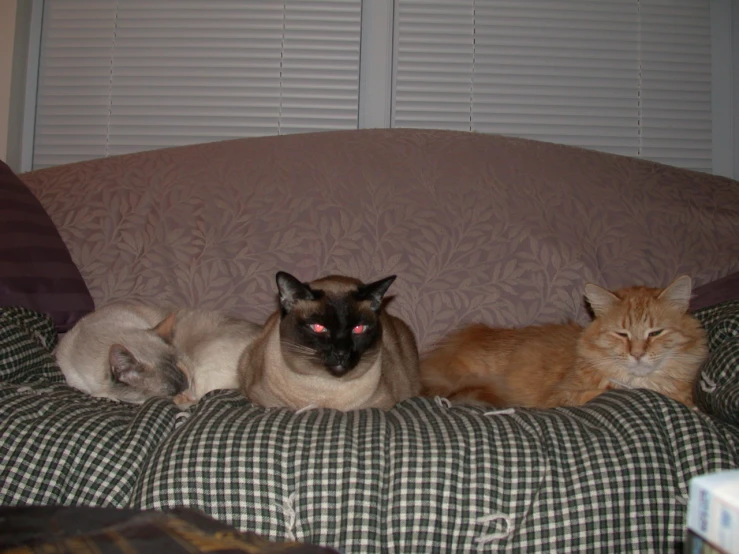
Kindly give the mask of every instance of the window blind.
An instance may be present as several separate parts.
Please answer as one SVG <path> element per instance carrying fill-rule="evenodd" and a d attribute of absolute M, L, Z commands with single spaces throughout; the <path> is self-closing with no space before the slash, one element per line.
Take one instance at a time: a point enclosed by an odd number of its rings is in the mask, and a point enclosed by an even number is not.
<path fill-rule="evenodd" d="M 399 127 L 430 127 L 469 130 L 538 139 L 645 158 L 704 171 L 711 171 L 710 3 L 700 0 L 466 0 L 451 3 L 435 0 L 397 0 L 393 111 L 392 124 Z"/>
<path fill-rule="evenodd" d="M 475 50 L 474 0 L 459 0 L 452 2 L 441 0 L 398 0 L 396 4 L 395 25 L 396 24 L 393 90 L 393 126 L 463 130 L 471 130 L 471 119 Z"/>
<path fill-rule="evenodd" d="M 284 1 L 196 0 L 45 0 L 34 149 L 34 168 L 129 152 L 231 138 L 357 127 L 358 107 L 361 0 L 288 0 Z"/>
<path fill-rule="evenodd" d="M 712 170 L 711 47 L 710 2 L 694 0 L 650 0 L 640 2 L 641 48 L 641 84 L 640 88 L 641 110 L 641 154 L 646 158 L 670 164 L 708 172 Z"/>

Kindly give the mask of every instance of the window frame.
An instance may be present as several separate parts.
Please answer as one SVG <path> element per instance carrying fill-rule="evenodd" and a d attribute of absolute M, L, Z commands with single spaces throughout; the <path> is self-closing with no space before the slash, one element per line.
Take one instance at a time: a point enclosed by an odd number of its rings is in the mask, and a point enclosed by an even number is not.
<path fill-rule="evenodd" d="M 712 92 L 712 136 L 713 174 L 739 179 L 739 0 L 711 0 Z M 389 128 L 391 120 L 395 31 L 394 18 L 398 0 L 364 0 L 362 6 L 359 99 L 359 128 Z M 16 34 L 28 44 L 27 52 L 16 54 L 13 64 L 21 64 L 26 70 L 12 73 L 24 75 L 24 93 L 11 99 L 11 110 L 20 110 L 22 114 L 20 129 L 9 129 L 9 141 L 18 144 L 17 159 L 8 159 L 9 163 L 19 172 L 30 171 L 32 164 L 42 20 L 44 0 L 32 0 L 27 4 L 19 0 Z"/>

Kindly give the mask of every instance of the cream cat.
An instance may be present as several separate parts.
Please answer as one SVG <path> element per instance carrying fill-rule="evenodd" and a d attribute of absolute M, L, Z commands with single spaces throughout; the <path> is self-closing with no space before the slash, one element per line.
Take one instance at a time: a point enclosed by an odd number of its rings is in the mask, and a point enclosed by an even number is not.
<path fill-rule="evenodd" d="M 649 388 L 693 407 L 692 390 L 701 365 L 707 355 L 706 335 L 698 321 L 688 313 L 692 282 L 689 276 L 680 276 L 664 290 L 637 286 L 610 292 L 594 284 L 586 284 L 585 295 L 595 315 L 591 324 L 584 329 L 574 324 L 531 326 L 518 329 L 495 329 L 481 324 L 471 325 L 451 334 L 423 358 L 421 363 L 422 395 L 443 396 L 459 402 L 482 402 L 498 407 L 522 406 L 543 408 L 565 405 L 581 405 L 610 388 Z"/>
<path fill-rule="evenodd" d="M 208 392 L 219 389 L 235 389 L 239 388 L 238 367 L 240 358 L 245 349 L 261 331 L 262 326 L 245 320 L 228 316 L 221 312 L 204 310 L 184 309 L 171 314 L 157 326 L 156 332 L 175 348 L 184 369 L 188 376 L 189 386 L 174 398 L 175 403 L 183 407 L 196 402 Z"/>
<path fill-rule="evenodd" d="M 305 284 L 283 271 L 276 276 L 281 308 L 268 319 L 261 334 L 244 353 L 240 366 L 241 392 L 253 402 L 266 407 L 288 407 L 294 409 L 321 407 L 350 410 L 374 407 L 387 409 L 419 392 L 417 347 L 413 333 L 403 321 L 385 312 L 382 306 L 383 296 L 396 276 L 367 284 L 345 276 L 329 276 Z"/>
<path fill-rule="evenodd" d="M 109 305 L 90 314 L 78 322 L 61 340 L 56 352 L 57 361 L 70 385 L 95 396 L 137 403 L 152 397 L 173 397 L 174 402 L 184 408 L 196 402 L 208 392 L 218 389 L 238 388 L 238 362 L 245 348 L 261 330 L 260 325 L 231 317 L 216 311 L 185 309 L 173 312 L 157 307 L 123 302 Z"/>
<path fill-rule="evenodd" d="M 167 343 L 154 329 L 166 316 L 166 310 L 156 307 L 125 302 L 117 302 L 98 309 L 79 320 L 75 326 L 62 337 L 55 351 L 56 359 L 69 385 L 94 396 L 135 403 L 140 403 L 149 398 L 158 396 L 171 397 L 183 392 L 188 386 L 187 377 L 173 346 Z"/>

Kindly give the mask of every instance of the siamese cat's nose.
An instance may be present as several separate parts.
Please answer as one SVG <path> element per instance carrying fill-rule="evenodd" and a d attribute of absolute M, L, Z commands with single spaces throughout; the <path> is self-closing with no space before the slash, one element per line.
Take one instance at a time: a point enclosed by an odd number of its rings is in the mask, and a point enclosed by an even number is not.
<path fill-rule="evenodd" d="M 342 365 L 338 365 L 334 366 L 330 366 L 328 369 L 331 374 L 336 377 L 341 377 L 350 371 L 350 368 L 347 367 Z"/>
<path fill-rule="evenodd" d="M 345 366 L 347 365 L 351 354 L 347 351 L 339 350 L 335 350 L 333 356 L 336 362 L 336 365 Z"/>
<path fill-rule="evenodd" d="M 337 377 L 343 376 L 352 369 L 352 365 L 350 362 L 350 353 L 345 351 L 334 351 L 327 365 L 327 368 L 331 374 Z"/>

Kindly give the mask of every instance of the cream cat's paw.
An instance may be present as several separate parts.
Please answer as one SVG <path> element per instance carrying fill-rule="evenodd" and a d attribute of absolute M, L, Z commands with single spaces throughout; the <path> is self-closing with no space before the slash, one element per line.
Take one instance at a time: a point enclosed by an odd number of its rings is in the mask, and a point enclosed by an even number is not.
<path fill-rule="evenodd" d="M 177 405 L 181 410 L 185 410 L 197 403 L 197 399 L 192 391 L 188 390 L 178 394 L 172 398 L 175 405 Z"/>
<path fill-rule="evenodd" d="M 92 394 L 93 397 L 98 398 L 105 398 L 113 401 L 118 403 L 122 400 L 110 393 L 103 392 L 99 392 L 99 393 Z"/>

